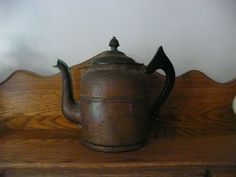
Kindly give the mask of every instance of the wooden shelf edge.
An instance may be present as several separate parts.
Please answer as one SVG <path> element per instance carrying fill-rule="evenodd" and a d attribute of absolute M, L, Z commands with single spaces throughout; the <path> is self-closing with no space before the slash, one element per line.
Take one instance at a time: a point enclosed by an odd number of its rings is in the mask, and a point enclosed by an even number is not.
<path fill-rule="evenodd" d="M 101 163 L 103 162 L 97 163 L 80 163 L 82 164 L 67 162 L 69 163 L 0 163 L 0 168 L 51 168 L 63 168 L 67 169 L 71 168 L 82 169 L 87 169 L 87 168 L 91 169 L 104 168 L 102 169 L 109 168 L 118 168 L 116 169 L 123 168 L 154 168 L 152 167 L 159 168 L 190 168 L 195 167 L 193 168 L 202 167 L 210 167 L 214 168 L 219 167 L 235 167 L 236 169 L 236 164 L 226 163 L 191 163 L 187 162 L 173 163 L 162 163 L 162 164 L 150 162 L 150 163 L 145 162 L 141 163 L 141 162 L 126 163 L 122 162 L 118 163 Z"/>

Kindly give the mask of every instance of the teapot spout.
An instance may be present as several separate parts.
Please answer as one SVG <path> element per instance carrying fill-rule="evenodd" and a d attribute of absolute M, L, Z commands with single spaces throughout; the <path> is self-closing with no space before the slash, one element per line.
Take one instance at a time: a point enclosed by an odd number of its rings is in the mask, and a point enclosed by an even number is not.
<path fill-rule="evenodd" d="M 75 101 L 72 88 L 73 88 L 72 83 L 70 70 L 66 63 L 63 61 L 59 59 L 57 61 L 57 65 L 53 66 L 59 68 L 62 74 L 62 93 L 61 108 L 64 116 L 69 120 L 80 125 L 81 125 L 81 115 L 80 106 L 79 102 L 77 102 Z"/>

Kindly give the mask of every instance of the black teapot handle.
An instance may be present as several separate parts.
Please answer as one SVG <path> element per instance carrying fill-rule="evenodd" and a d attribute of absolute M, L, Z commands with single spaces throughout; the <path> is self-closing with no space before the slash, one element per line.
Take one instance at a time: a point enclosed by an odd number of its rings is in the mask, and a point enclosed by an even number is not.
<path fill-rule="evenodd" d="M 165 73 L 166 77 L 166 81 L 163 89 L 159 97 L 156 99 L 151 108 L 151 114 L 156 117 L 159 115 L 159 111 L 161 106 L 165 101 L 169 95 L 173 88 L 175 81 L 175 71 L 173 66 L 171 62 L 164 52 L 162 46 L 160 46 L 156 54 L 152 60 L 148 65 L 146 68 L 146 73 L 148 74 L 152 74 L 154 71 L 158 69 L 162 69 Z"/>

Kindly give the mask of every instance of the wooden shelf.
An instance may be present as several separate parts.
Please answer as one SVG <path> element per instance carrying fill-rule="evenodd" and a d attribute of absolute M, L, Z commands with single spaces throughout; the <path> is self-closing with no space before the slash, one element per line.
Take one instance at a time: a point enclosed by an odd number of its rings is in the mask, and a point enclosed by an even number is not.
<path fill-rule="evenodd" d="M 179 175 L 178 170 L 183 174 L 195 176 L 203 176 L 209 167 L 214 168 L 235 166 L 236 162 L 236 135 L 229 135 L 212 137 L 190 138 L 161 138 L 151 139 L 149 143 L 144 147 L 135 151 L 120 153 L 104 153 L 91 150 L 83 146 L 79 141 L 79 130 L 2 130 L 0 138 L 1 149 L 0 160 L 0 169 L 7 169 L 9 175 L 20 169 L 23 177 L 29 172 L 37 174 L 40 171 L 48 173 L 52 175 L 57 174 L 57 170 L 62 171 L 67 168 L 66 176 L 73 175 L 75 169 L 78 173 L 81 169 L 85 173 L 92 172 L 93 177 L 99 171 L 110 172 L 119 174 L 131 172 L 132 175 L 136 176 L 138 172 L 143 175 L 158 174 L 164 171 L 168 175 Z"/>
<path fill-rule="evenodd" d="M 0 84 L 0 177 L 45 176 L 64 176 L 68 177 L 81 176 L 150 176 L 173 177 L 204 177 L 208 176 L 221 177 L 236 176 L 236 118 L 231 108 L 232 99 L 236 94 L 236 81 L 223 84 L 216 83 L 198 71 L 192 71 L 177 78 L 174 90 L 170 97 L 161 110 L 160 120 L 154 122 L 150 128 L 150 138 L 146 146 L 135 151 L 119 153 L 106 153 L 93 151 L 83 146 L 80 142 L 80 128 L 64 119 L 60 110 L 60 94 L 61 82 L 59 74 L 48 77 L 44 77 L 25 71 L 17 71 L 4 82 Z M 76 97 L 79 98 L 79 83 L 80 73 L 88 69 L 89 61 L 72 67 Z M 157 74 L 150 77 L 150 106 L 154 96 L 159 94 L 160 86 L 165 78 Z"/>
<path fill-rule="evenodd" d="M 70 130 L 11 130 L 9 131 L 1 131 L 1 135 L 0 144 L 1 142 L 0 168 L 11 167 L 22 167 L 26 168 L 31 167 L 64 167 L 68 168 L 70 167 L 83 168 L 90 165 L 92 167 L 100 166 L 107 167 L 117 167 L 128 166 L 132 167 L 153 166 L 161 167 L 170 166 L 200 166 L 207 165 L 214 166 L 221 165 L 223 166 L 235 164 L 236 162 L 235 152 L 236 148 L 236 135 L 232 135 L 191 139 L 179 138 L 172 139 L 170 138 L 159 138 L 151 140 L 147 145 L 140 149 L 135 151 L 119 153 L 104 153 L 91 150 L 83 146 L 79 141 L 80 131 Z"/>

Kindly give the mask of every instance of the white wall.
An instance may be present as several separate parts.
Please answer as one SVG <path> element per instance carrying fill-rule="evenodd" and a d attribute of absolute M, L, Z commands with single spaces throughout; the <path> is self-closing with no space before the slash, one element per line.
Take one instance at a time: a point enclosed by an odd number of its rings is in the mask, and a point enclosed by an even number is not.
<path fill-rule="evenodd" d="M 137 61 L 147 64 L 153 56 L 158 46 L 163 45 L 165 51 L 174 64 L 176 71 L 178 75 L 190 70 L 195 69 L 203 71 L 210 77 L 220 82 L 225 82 L 236 78 L 236 0 L 230 0 L 132 0 L 46 0 L 0 0 L 0 80 L 4 80 L 10 73 L 17 69 L 27 69 L 45 75 L 49 75 L 58 71 L 52 67 L 56 62 L 56 58 L 61 58 L 69 64 L 67 65 L 73 65 L 81 62 L 100 52 L 108 49 L 108 43 L 113 34 L 117 37 L 121 45 L 119 49 Z"/>

